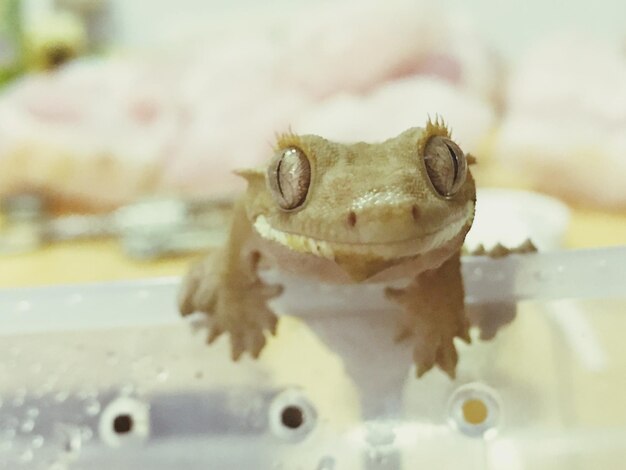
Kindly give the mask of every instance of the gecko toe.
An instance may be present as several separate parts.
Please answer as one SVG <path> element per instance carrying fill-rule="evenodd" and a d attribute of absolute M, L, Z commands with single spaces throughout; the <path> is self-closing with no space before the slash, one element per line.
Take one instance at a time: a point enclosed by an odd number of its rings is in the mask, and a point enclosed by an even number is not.
<path fill-rule="evenodd" d="M 254 359 L 258 358 L 266 343 L 266 339 L 264 335 L 260 330 L 250 336 L 249 341 L 249 348 L 251 355 Z"/>
<path fill-rule="evenodd" d="M 437 352 L 437 357 L 436 361 L 440 368 L 449 375 L 451 379 L 454 379 L 456 375 L 455 372 L 456 366 L 458 362 L 458 355 L 454 345 L 450 340 L 449 344 L 442 343 Z"/>
<path fill-rule="evenodd" d="M 210 330 L 209 334 L 207 338 L 207 344 L 211 344 L 223 334 L 224 330 L 215 324 Z"/>

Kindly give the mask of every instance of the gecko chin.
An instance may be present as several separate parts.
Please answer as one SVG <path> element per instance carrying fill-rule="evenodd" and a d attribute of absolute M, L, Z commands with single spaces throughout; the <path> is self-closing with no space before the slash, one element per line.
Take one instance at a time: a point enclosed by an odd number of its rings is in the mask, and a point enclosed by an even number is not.
<path fill-rule="evenodd" d="M 346 257 L 353 259 L 358 258 L 364 260 L 371 259 L 386 261 L 416 256 L 433 251 L 445 245 L 467 231 L 471 222 L 473 207 L 468 209 L 468 215 L 448 223 L 439 229 L 430 233 L 418 235 L 396 241 L 374 242 L 339 242 L 315 238 L 300 234 L 283 231 L 272 226 L 264 215 L 258 215 L 254 220 L 253 225 L 255 230 L 263 239 L 275 242 L 296 252 L 308 254 L 331 260 L 340 260 Z"/>

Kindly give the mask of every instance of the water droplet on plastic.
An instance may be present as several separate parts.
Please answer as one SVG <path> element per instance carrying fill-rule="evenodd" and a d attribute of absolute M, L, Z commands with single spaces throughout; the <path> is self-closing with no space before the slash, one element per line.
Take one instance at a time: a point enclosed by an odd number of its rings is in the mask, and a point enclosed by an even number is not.
<path fill-rule="evenodd" d="M 82 389 L 77 393 L 77 398 L 85 400 L 91 398 L 95 399 L 98 395 L 98 390 L 94 387 L 86 387 Z"/>
<path fill-rule="evenodd" d="M 316 469 L 317 470 L 335 470 L 336 465 L 336 461 L 333 457 L 327 456 L 325 456 L 320 460 Z"/>
<path fill-rule="evenodd" d="M 366 437 L 366 441 L 369 446 L 367 454 L 370 460 L 375 463 L 380 465 L 384 465 L 391 454 L 393 454 L 395 450 L 394 443 L 395 443 L 396 435 L 392 427 L 384 423 L 379 424 L 374 424 L 369 427 Z"/>
<path fill-rule="evenodd" d="M 161 368 L 157 369 L 157 380 L 162 382 L 166 381 L 169 375 L 169 372 L 164 368 Z"/>
<path fill-rule="evenodd" d="M 0 431 L 0 441 L 1 443 L 4 439 L 5 440 L 9 441 L 15 438 L 16 434 L 16 430 L 12 427 L 8 427 L 8 428 L 1 430 Z"/>
<path fill-rule="evenodd" d="M 478 267 L 477 266 L 474 270 L 473 274 L 476 280 L 478 281 L 482 279 L 484 274 L 482 268 Z"/>
<path fill-rule="evenodd" d="M 40 413 L 39 409 L 35 407 L 31 407 L 26 411 L 26 415 L 31 418 L 33 418 L 33 419 L 38 417 Z"/>
<path fill-rule="evenodd" d="M 132 395 L 135 391 L 135 385 L 131 383 L 127 383 L 129 384 L 124 384 L 120 389 L 120 394 L 125 396 Z"/>
<path fill-rule="evenodd" d="M 54 397 L 54 400 L 59 403 L 63 403 L 68 397 L 68 392 L 64 391 L 60 391 L 56 393 Z"/>
<path fill-rule="evenodd" d="M 81 429 L 81 436 L 83 441 L 86 442 L 92 439 L 93 435 L 93 432 L 91 428 L 86 426 L 82 428 Z"/>
<path fill-rule="evenodd" d="M 67 465 L 63 462 L 57 461 L 58 462 L 53 462 L 48 469 L 49 470 L 68 470 L 68 469 Z"/>
<path fill-rule="evenodd" d="M 97 415 L 100 411 L 101 409 L 101 405 L 99 401 L 95 399 L 90 399 L 86 402 L 85 407 L 85 411 L 88 415 L 93 416 Z"/>
<path fill-rule="evenodd" d="M 548 276 L 546 272 L 542 271 L 538 271 L 534 273 L 534 276 L 537 281 L 546 281 L 548 278 Z"/>
<path fill-rule="evenodd" d="M 25 449 L 19 456 L 19 461 L 23 463 L 27 463 L 32 461 L 34 455 L 32 449 Z"/>
<path fill-rule="evenodd" d="M 389 456 L 393 450 L 389 447 L 375 447 L 369 449 L 367 454 L 371 462 L 380 465 L 385 465 Z"/>
<path fill-rule="evenodd" d="M 25 395 L 20 393 L 19 393 L 13 398 L 12 403 L 13 407 L 17 408 L 22 407 L 25 401 Z"/>
<path fill-rule="evenodd" d="M 20 429 L 21 432 L 26 434 L 31 433 L 35 426 L 35 421 L 32 419 L 27 419 L 21 424 Z"/>
<path fill-rule="evenodd" d="M 107 363 L 111 365 L 115 365 L 119 363 L 120 360 L 118 354 L 114 351 L 109 351 L 106 353 L 107 359 Z"/>
<path fill-rule="evenodd" d="M 32 440 L 31 442 L 31 446 L 36 449 L 42 447 L 44 442 L 44 437 L 40 435 L 35 435 Z"/>
<path fill-rule="evenodd" d="M 81 434 L 79 429 L 73 426 L 65 426 L 61 428 L 62 446 L 63 452 L 69 456 L 72 457 L 78 456 L 81 448 L 82 443 Z"/>

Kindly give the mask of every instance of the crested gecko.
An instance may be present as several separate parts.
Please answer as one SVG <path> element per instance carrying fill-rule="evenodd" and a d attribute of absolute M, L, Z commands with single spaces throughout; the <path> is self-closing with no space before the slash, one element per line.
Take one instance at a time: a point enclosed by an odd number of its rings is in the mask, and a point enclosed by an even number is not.
<path fill-rule="evenodd" d="M 456 336 L 469 343 L 469 324 L 465 310 L 460 258 L 462 244 L 474 218 L 476 188 L 469 167 L 475 160 L 455 143 L 444 121 L 437 119 L 380 143 L 341 144 L 313 135 L 284 134 L 277 139 L 273 158 L 266 167 L 236 171 L 249 183 L 244 196 L 236 203 L 228 240 L 224 247 L 192 266 L 183 283 L 179 297 L 179 308 L 182 316 L 198 311 L 206 313 L 210 323 L 209 344 L 225 333 L 229 335 L 233 360 L 237 360 L 245 351 L 256 359 L 266 343 L 266 336 L 276 332 L 277 317 L 268 305 L 269 300 L 281 294 L 283 286 L 266 284 L 259 276 L 259 269 L 271 266 L 290 273 L 313 277 L 324 283 L 388 283 L 384 295 L 403 309 L 404 315 L 398 325 L 396 341 L 413 341 L 413 354 L 418 378 L 436 365 L 454 378 L 458 357 L 453 340 Z M 405 285 L 397 287 L 398 279 L 406 279 Z"/>

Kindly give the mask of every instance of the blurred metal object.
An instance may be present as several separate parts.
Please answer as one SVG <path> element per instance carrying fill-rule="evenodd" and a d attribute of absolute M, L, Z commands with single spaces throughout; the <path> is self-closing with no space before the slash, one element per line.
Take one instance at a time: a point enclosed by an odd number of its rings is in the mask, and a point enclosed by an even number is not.
<path fill-rule="evenodd" d="M 45 202 L 41 197 L 31 194 L 21 194 L 5 198 L 1 205 L 6 227 L 0 232 L 0 253 L 18 253 L 35 250 L 49 243 L 64 241 L 105 238 L 118 238 L 124 251 L 129 257 L 137 259 L 149 259 L 198 251 L 221 245 L 225 238 L 231 215 L 233 201 L 229 198 L 217 198 L 193 201 L 174 198 L 155 198 L 142 200 L 106 214 L 96 215 L 71 215 L 52 218 L 48 214 Z"/>
<path fill-rule="evenodd" d="M 105 52 L 115 41 L 115 36 L 116 28 L 112 2 L 109 0 L 54 0 L 55 9 L 63 11 L 68 11 L 78 16 L 84 24 L 87 38 L 87 46 L 88 52 Z"/>
<path fill-rule="evenodd" d="M 5 222 L 4 229 L 0 234 L 0 254 L 9 254 L 27 252 L 39 248 L 43 243 L 46 208 L 43 199 L 31 194 L 21 194 L 7 197 L 1 201 L 0 206 Z"/>
<path fill-rule="evenodd" d="M 186 201 L 179 199 L 153 199 L 143 201 L 118 209 L 113 215 L 112 225 L 117 228 L 117 234 L 120 238 L 125 253 L 132 258 L 149 259 L 165 255 L 198 251 L 211 247 L 219 246 L 225 239 L 232 209 L 232 199 L 211 199 L 199 201 Z"/>
<path fill-rule="evenodd" d="M 22 71 L 23 63 L 23 50 L 20 12 L 21 8 L 21 0 L 0 0 L 0 85 L 8 81 L 16 76 Z"/>
<path fill-rule="evenodd" d="M 25 65 L 28 70 L 39 71 L 52 70 L 84 54 L 87 50 L 87 39 L 85 27 L 80 17 L 68 11 L 53 11 L 36 16 L 24 25 L 24 56 Z"/>

